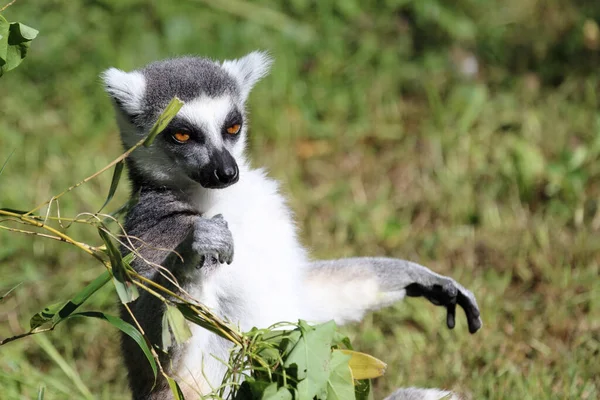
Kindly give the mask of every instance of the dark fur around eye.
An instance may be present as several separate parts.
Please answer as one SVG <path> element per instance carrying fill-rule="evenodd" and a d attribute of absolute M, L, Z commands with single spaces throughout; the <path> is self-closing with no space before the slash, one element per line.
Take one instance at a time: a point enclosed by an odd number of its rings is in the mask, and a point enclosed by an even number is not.
<path fill-rule="evenodd" d="M 182 142 L 178 141 L 174 138 L 174 135 L 179 132 L 181 133 L 188 134 L 190 137 L 189 141 L 194 141 L 200 143 L 202 143 L 204 139 L 204 136 L 202 132 L 185 121 L 175 118 L 160 135 L 162 135 L 170 141 L 175 144 L 182 144 Z"/>
<path fill-rule="evenodd" d="M 238 136 L 237 134 L 233 135 L 227 132 L 227 129 L 235 125 L 240 125 L 240 131 L 243 126 L 243 117 L 239 110 L 235 109 L 229 113 L 225 119 L 221 130 L 223 135 L 224 136 L 230 139 L 233 139 Z"/>

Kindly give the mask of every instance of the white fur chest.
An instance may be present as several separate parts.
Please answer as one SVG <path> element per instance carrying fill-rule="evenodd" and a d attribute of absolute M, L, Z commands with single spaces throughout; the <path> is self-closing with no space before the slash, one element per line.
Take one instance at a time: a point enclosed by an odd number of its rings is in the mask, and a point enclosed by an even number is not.
<path fill-rule="evenodd" d="M 227 222 L 234 239 L 234 258 L 231 265 L 224 264 L 206 274 L 201 274 L 198 285 L 189 289 L 191 295 L 244 331 L 256 326 L 262 328 L 281 321 L 295 321 L 304 315 L 301 291 L 303 271 L 307 262 L 305 251 L 298 241 L 291 212 L 286 205 L 283 197 L 279 194 L 276 182 L 266 178 L 262 171 L 243 168 L 240 172 L 240 181 L 229 188 L 204 194 L 199 200 L 199 208 L 207 219 L 221 213 Z M 188 344 L 180 371 L 197 381 L 203 376 L 202 370 L 212 384 L 218 384 L 224 371 L 224 366 L 208 354 L 227 360 L 228 343 L 201 328 L 193 326 L 193 336 Z"/>

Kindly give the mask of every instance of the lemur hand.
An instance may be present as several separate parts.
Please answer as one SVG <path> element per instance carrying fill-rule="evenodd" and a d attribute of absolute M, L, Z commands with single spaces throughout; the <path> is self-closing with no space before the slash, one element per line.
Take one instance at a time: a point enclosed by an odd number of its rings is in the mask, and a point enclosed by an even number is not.
<path fill-rule="evenodd" d="M 202 217 L 198 217 L 194 223 L 194 238 L 192 246 L 193 250 L 202 256 L 201 261 L 198 268 L 217 264 L 217 262 L 231 264 L 234 255 L 233 238 L 227 223 L 221 214 L 219 214 L 209 219 Z"/>
<path fill-rule="evenodd" d="M 460 305 L 465 311 L 468 324 L 469 332 L 474 333 L 482 326 L 482 322 L 480 318 L 480 312 L 475 298 L 472 292 L 466 289 L 454 280 L 450 278 L 440 276 L 438 282 L 418 283 L 412 283 L 406 287 L 406 292 L 407 296 L 416 297 L 423 296 L 436 305 L 440 305 L 446 307 L 447 311 L 447 324 L 448 328 L 453 329 L 455 325 L 456 304 Z"/>

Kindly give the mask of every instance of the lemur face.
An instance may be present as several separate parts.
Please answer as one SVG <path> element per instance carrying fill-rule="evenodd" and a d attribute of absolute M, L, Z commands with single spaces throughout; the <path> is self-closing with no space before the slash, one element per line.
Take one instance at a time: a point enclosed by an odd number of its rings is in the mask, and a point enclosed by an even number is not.
<path fill-rule="evenodd" d="M 122 139 L 125 147 L 129 148 L 146 135 L 164 108 L 175 95 L 186 103 L 162 134 L 158 136 L 150 148 L 138 149 L 133 153 L 130 168 L 143 179 L 157 185 L 178 186 L 196 183 L 206 188 L 215 189 L 223 188 L 235 183 L 239 177 L 238 162 L 243 156 L 247 126 L 244 108 L 246 99 L 253 85 L 267 73 L 271 61 L 264 53 L 254 52 L 240 59 L 218 63 L 208 59 L 188 57 L 155 62 L 138 71 L 127 73 L 113 68 L 106 71 L 103 76 L 107 91 L 113 99 L 117 107 Z"/>

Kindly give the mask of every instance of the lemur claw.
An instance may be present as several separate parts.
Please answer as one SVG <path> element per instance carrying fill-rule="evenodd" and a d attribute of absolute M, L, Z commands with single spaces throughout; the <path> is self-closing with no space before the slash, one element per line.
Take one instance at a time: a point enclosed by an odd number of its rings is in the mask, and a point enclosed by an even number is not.
<path fill-rule="evenodd" d="M 199 268 L 216 265 L 220 263 L 232 264 L 234 251 L 233 244 L 233 238 L 226 221 L 220 213 L 211 218 L 198 217 L 194 224 L 194 240 L 192 246 L 193 250 L 201 255 L 200 264 L 197 268 Z"/>
<path fill-rule="evenodd" d="M 480 317 L 480 312 L 474 295 L 469 291 L 453 280 L 448 278 L 448 282 L 442 284 L 434 284 L 430 286 L 426 286 L 418 283 L 412 283 L 406 287 L 407 296 L 414 297 L 423 296 L 436 305 L 444 306 L 447 310 L 446 324 L 449 329 L 453 329 L 455 325 L 456 309 L 457 304 L 462 307 L 465 312 L 469 331 L 472 334 L 476 332 L 481 328 L 482 324 Z"/>

